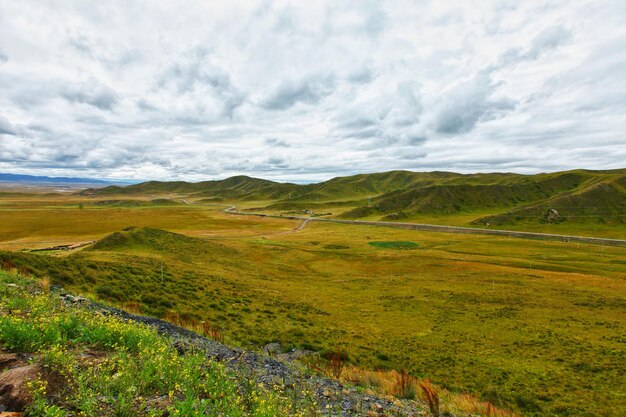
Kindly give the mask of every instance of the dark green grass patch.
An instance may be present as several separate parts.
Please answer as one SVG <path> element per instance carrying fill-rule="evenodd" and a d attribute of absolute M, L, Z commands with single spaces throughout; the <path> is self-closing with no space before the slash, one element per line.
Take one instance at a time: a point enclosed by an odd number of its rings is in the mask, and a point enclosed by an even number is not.
<path fill-rule="evenodd" d="M 368 243 L 369 245 L 374 247 L 386 249 L 396 249 L 400 250 L 415 249 L 419 247 L 419 244 L 411 241 L 373 241 Z"/>

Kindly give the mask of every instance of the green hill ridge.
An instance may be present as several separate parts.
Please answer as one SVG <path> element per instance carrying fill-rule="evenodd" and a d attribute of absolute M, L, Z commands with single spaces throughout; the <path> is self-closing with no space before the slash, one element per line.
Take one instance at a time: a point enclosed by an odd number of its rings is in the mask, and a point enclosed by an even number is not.
<path fill-rule="evenodd" d="M 219 202 L 271 201 L 263 208 L 271 210 L 301 210 L 332 206 L 346 208 L 339 217 L 351 219 L 373 217 L 385 220 L 397 220 L 422 215 L 447 215 L 459 213 L 477 213 L 471 224 L 492 225 L 512 224 L 531 220 L 537 222 L 543 221 L 546 212 L 552 208 L 559 213 L 560 221 L 583 222 L 591 219 L 623 222 L 626 211 L 626 169 L 601 171 L 577 170 L 530 175 L 503 173 L 460 174 L 451 172 L 425 172 L 395 171 L 339 177 L 315 184 L 282 183 L 245 176 L 235 176 L 224 180 L 206 181 L 196 183 L 152 181 L 125 187 L 114 186 L 81 191 L 83 195 L 101 196 L 126 195 L 183 194 L 204 203 Z"/>

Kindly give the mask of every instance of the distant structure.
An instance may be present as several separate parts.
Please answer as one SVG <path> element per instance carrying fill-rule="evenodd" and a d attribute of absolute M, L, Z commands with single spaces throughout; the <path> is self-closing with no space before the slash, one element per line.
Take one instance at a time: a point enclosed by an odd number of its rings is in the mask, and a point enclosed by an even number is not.
<path fill-rule="evenodd" d="M 559 213 L 556 209 L 552 208 L 549 208 L 545 214 L 544 217 L 544 222 L 549 223 L 559 223 L 562 219 Z"/>

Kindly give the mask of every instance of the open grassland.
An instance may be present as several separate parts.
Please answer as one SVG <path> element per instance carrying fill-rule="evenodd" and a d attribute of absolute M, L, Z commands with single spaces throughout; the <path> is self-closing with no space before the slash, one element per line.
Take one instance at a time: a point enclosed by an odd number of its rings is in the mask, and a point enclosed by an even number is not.
<path fill-rule="evenodd" d="M 233 237 L 285 231 L 295 227 L 296 222 L 278 220 L 259 222 L 255 219 L 236 219 L 222 212 L 222 207 L 217 209 L 197 206 L 165 207 L 152 206 L 131 208 L 117 207 L 78 208 L 76 204 L 55 207 L 45 206 L 45 201 L 38 200 L 39 207 L 30 206 L 0 209 L 0 249 L 12 250 L 26 248 L 40 248 L 60 244 L 94 240 L 128 226 L 139 226 L 156 227 L 198 236 L 208 236 Z M 19 204 L 27 204 L 22 200 Z"/>
<path fill-rule="evenodd" d="M 5 247 L 43 247 L 35 242 L 50 240 L 93 240 L 117 232 L 76 253 L 37 254 L 2 252 L 0 262 L 41 276 L 46 275 L 68 289 L 155 316 L 210 322 L 227 340 L 249 347 L 277 341 L 286 349 L 305 348 L 331 355 L 341 351 L 353 364 L 372 369 L 405 369 L 415 377 L 429 377 L 436 383 L 455 391 L 472 393 L 499 406 L 532 415 L 611 416 L 626 415 L 625 375 L 626 335 L 626 248 L 522 240 L 499 237 L 429 233 L 394 229 L 309 222 L 302 231 L 288 232 L 299 225 L 296 221 L 228 215 L 208 207 L 75 208 L 58 209 L 0 210 L 0 239 Z M 153 228 L 175 231 L 186 236 L 164 232 Z M 121 231 L 131 225 L 139 228 Z"/>

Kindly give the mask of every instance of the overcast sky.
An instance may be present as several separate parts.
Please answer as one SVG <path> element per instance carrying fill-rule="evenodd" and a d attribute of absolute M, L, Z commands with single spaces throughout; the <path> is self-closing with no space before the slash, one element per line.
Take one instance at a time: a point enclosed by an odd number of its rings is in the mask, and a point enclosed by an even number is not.
<path fill-rule="evenodd" d="M 0 172 L 120 179 L 201 180 L 244 174 L 271 179 L 304 182 L 357 173 L 393 170 L 478 172 L 499 171 L 530 173 L 579 168 L 599 169 L 626 168 L 626 1 L 431 1 L 210 1 L 83 1 L 1 0 L 0 5 Z"/>

